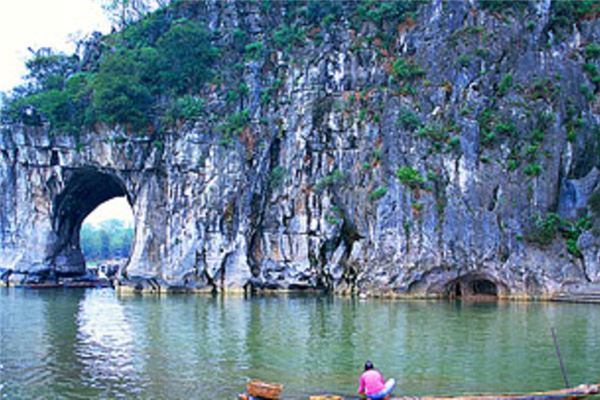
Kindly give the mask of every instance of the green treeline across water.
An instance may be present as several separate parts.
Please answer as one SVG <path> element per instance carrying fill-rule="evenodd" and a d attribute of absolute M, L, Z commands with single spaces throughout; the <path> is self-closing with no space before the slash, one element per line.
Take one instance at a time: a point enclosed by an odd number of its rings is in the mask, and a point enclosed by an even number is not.
<path fill-rule="evenodd" d="M 126 225 L 123 221 L 116 219 L 111 219 L 95 224 L 84 224 L 81 229 L 80 236 L 80 245 L 87 261 L 100 260 L 114 258 L 125 258 L 129 256 L 130 249 L 133 238 L 133 227 Z"/>

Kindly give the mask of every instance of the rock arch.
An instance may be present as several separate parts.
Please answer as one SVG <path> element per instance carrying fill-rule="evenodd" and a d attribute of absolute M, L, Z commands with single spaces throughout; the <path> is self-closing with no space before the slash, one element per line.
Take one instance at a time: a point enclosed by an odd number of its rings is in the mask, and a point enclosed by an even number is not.
<path fill-rule="evenodd" d="M 207 96 L 201 118 L 169 128 L 158 122 L 163 103 L 149 115 L 155 126 L 136 133 L 124 128 L 97 125 L 76 137 L 48 131 L 44 126 L 4 125 L 0 122 L 0 282 L 8 271 L 18 276 L 76 272 L 81 264 L 71 235 L 89 205 L 66 202 L 73 173 L 82 168 L 94 168 L 100 173 L 118 176 L 126 188 L 134 211 L 135 243 L 125 274 L 135 285 L 144 280 L 159 288 L 237 290 L 244 288 L 329 288 L 367 293 L 440 297 L 453 287 L 455 293 L 477 292 L 551 297 L 574 285 L 600 284 L 600 236 L 585 231 L 576 243 L 582 255 L 572 253 L 560 234 L 547 247 L 530 240 L 534 216 L 558 212 L 563 219 L 582 216 L 589 211 L 588 201 L 600 184 L 599 161 L 590 157 L 595 141 L 593 129 L 579 129 L 577 141 L 565 147 L 566 130 L 559 124 L 549 129 L 539 151 L 548 153 L 535 177 L 520 166 L 506 176 L 511 154 L 500 152 L 498 162 L 486 163 L 480 155 L 481 125 L 475 117 L 489 100 L 487 88 L 497 85 L 497 74 L 490 74 L 464 90 L 481 90 L 472 113 L 456 116 L 461 131 L 444 151 L 431 153 L 435 139 L 415 142 L 412 130 L 397 124 L 398 112 L 412 100 L 386 90 L 366 90 L 379 88 L 389 75 L 387 62 L 371 63 L 378 51 L 363 56 L 345 45 L 346 33 L 325 43 L 328 57 L 318 55 L 326 48 L 316 49 L 311 69 L 277 52 L 244 68 L 240 78 L 250 86 L 238 103 L 226 101 L 226 86 L 210 85 L 198 95 Z M 201 6 L 196 10 L 185 8 L 185 14 L 202 20 L 223 21 L 222 31 L 256 28 L 244 2 L 228 2 L 223 6 Z M 416 52 L 426 75 L 457 76 L 454 63 L 429 63 L 432 54 L 443 54 L 453 35 L 443 28 L 430 52 Z M 524 81 L 531 76 L 544 76 L 550 64 L 535 61 L 545 54 L 533 48 L 514 57 L 515 78 Z M 564 71 L 570 83 L 564 87 L 564 97 L 577 97 L 582 67 L 565 57 L 553 57 L 551 69 Z M 350 111 L 335 106 L 353 93 L 370 107 Z M 534 125 L 546 107 L 539 103 L 528 118 L 514 122 L 518 131 Z M 427 24 L 418 24 L 405 39 L 416 45 L 425 41 Z M 458 13 L 444 13 L 442 27 L 453 23 L 450 16 L 469 13 L 469 3 L 452 2 Z M 440 97 L 438 86 L 419 84 L 421 91 L 413 100 Z M 425 122 L 436 114 L 425 108 L 414 115 Z M 585 116 L 584 126 L 592 127 L 598 120 L 598 112 Z M 268 82 L 279 82 L 271 87 L 266 103 L 261 96 Z M 457 89 L 445 107 L 454 112 Z M 408 176 L 397 180 L 395 170 L 401 167 Z M 556 121 L 565 120 L 564 109 L 558 108 Z M 501 43 L 493 48 L 499 57 L 504 50 Z M 119 191 L 118 185 L 109 186 L 108 191 Z M 350 239 L 346 227 L 353 226 Z M 463 83 L 454 80 L 450 88 Z"/>
<path fill-rule="evenodd" d="M 129 204 L 132 205 L 132 200 L 124 182 L 113 172 L 103 172 L 97 168 L 88 166 L 69 171 L 64 189 L 54 197 L 51 218 L 53 232 L 56 238 L 53 247 L 49 253 L 50 263 L 54 265 L 56 274 L 65 276 L 82 274 L 85 269 L 85 261 L 80 246 L 80 240 L 79 235 L 82 222 L 99 204 L 118 196 L 125 196 L 128 200 Z"/>
<path fill-rule="evenodd" d="M 178 265 L 170 261 L 166 241 L 167 224 L 166 201 L 167 186 L 164 169 L 161 164 L 161 153 L 151 137 L 140 136 L 127 140 L 119 131 L 99 131 L 78 137 L 51 135 L 43 128 L 13 126 L 10 130 L 0 131 L 0 233 L 0 284 L 17 285 L 80 275 L 85 272 L 85 265 L 79 242 L 80 226 L 84 219 L 98 204 L 117 196 L 126 196 L 132 208 L 135 232 L 126 273 L 130 276 L 148 278 L 163 276 L 165 265 Z"/>

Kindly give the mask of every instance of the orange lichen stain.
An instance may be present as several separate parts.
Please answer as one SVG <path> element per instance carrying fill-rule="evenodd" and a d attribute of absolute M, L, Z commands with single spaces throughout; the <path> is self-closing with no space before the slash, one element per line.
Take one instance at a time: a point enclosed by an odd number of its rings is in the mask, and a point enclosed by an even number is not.
<path fill-rule="evenodd" d="M 412 213 L 414 218 L 419 218 L 421 214 L 420 204 L 413 204 L 411 205 Z"/>
<path fill-rule="evenodd" d="M 310 162 L 312 159 L 312 155 L 310 153 L 306 153 L 304 156 L 303 160 L 305 164 Z"/>
<path fill-rule="evenodd" d="M 383 66 L 384 69 L 387 74 L 392 74 L 393 70 L 392 63 L 390 62 L 385 62 Z"/>
<path fill-rule="evenodd" d="M 316 27 L 312 29 L 308 32 L 309 37 L 310 36 L 313 36 L 318 33 L 321 32 L 321 28 L 320 27 Z"/>
<path fill-rule="evenodd" d="M 373 94 L 377 93 L 377 89 L 373 88 L 369 90 L 366 90 L 363 95 L 365 101 L 369 100 L 369 99 Z"/>
<path fill-rule="evenodd" d="M 411 29 L 416 26 L 416 23 L 412 17 L 408 17 L 407 19 L 398 25 L 397 29 L 398 33 L 402 33 L 407 31 Z"/>
<path fill-rule="evenodd" d="M 275 261 L 282 261 L 283 259 L 281 255 L 281 254 L 278 243 L 274 242 L 272 242 L 271 245 L 271 253 L 270 255 L 272 260 Z"/>
<path fill-rule="evenodd" d="M 453 90 L 453 86 L 451 82 L 447 80 L 446 80 L 443 85 L 444 91 L 448 94 L 450 95 L 451 94 Z"/>
<path fill-rule="evenodd" d="M 245 145 L 247 154 L 252 154 L 254 151 L 255 145 L 255 141 L 256 141 L 252 130 L 250 126 L 246 126 L 242 131 L 240 138 L 240 141 Z"/>

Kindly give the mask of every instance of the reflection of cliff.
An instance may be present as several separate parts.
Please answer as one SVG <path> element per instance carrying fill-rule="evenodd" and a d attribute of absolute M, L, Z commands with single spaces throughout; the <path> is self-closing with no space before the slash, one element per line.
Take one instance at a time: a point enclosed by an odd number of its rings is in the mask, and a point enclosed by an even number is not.
<path fill-rule="evenodd" d="M 33 324 L 32 321 L 44 321 L 47 310 L 47 304 L 43 296 L 35 292 L 27 292 L 22 296 L 15 296 L 6 289 L 0 288 L 0 306 L 2 310 L 0 314 L 0 337 L 1 361 L 0 375 L 1 379 L 0 392 L 12 398 L 27 398 L 30 390 L 39 397 L 43 397 L 45 388 L 39 382 L 39 373 L 44 370 L 41 360 L 49 358 L 53 349 L 45 324 Z M 16 379 L 7 379 L 8 371 L 14 371 Z M 23 318 L 24 314 L 30 318 Z"/>
<path fill-rule="evenodd" d="M 483 277 L 500 296 L 549 296 L 570 290 L 595 288 L 600 282 L 600 240 L 591 226 L 599 220 L 590 199 L 600 196 L 599 115 L 596 89 L 598 58 L 593 46 L 598 44 L 599 20 L 585 17 L 574 29 L 555 25 L 548 4 L 491 12 L 477 8 L 469 2 L 434 2 L 424 5 L 401 26 L 374 3 L 365 12 L 349 2 L 326 17 L 312 18 L 311 10 L 292 12 L 295 2 L 283 2 L 267 9 L 248 2 L 188 3 L 177 12 L 211 28 L 213 44 L 221 50 L 217 79 L 202 90 L 203 117 L 168 131 L 133 137 L 118 129 L 102 128 L 79 139 L 49 134 L 42 128 L 6 126 L 0 135 L 0 264 L 16 282 L 36 276 L 78 274 L 83 268 L 77 233 L 82 219 L 97 203 L 113 196 L 126 195 L 134 210 L 135 235 L 131 258 L 123 271 L 124 283 L 154 290 L 319 289 L 422 296 L 444 295 L 454 282 L 468 282 L 475 293 L 473 277 Z"/>
<path fill-rule="evenodd" d="M 19 379 L 15 383 L 14 379 L 6 380 L 12 384 L 6 389 L 10 397 L 19 398 L 45 398 L 49 393 L 68 393 L 71 388 L 80 384 L 81 361 L 76 354 L 75 347 L 78 331 L 77 318 L 79 303 L 85 294 L 80 290 L 64 291 L 29 291 L 13 292 L 6 297 L 2 296 L 2 331 L 0 338 L 2 352 L 3 368 Z"/>
<path fill-rule="evenodd" d="M 50 290 L 48 291 L 39 291 L 40 297 L 44 299 L 46 306 L 45 319 L 46 331 L 49 347 L 49 354 L 43 361 L 45 368 L 51 371 L 51 380 L 47 383 L 52 393 L 69 393 L 73 387 L 79 387 L 82 395 L 94 396 L 97 392 L 94 388 L 86 385 L 85 365 L 91 361 L 84 358 L 78 351 L 81 331 L 80 316 L 82 312 L 82 307 L 89 293 L 82 290 Z"/>

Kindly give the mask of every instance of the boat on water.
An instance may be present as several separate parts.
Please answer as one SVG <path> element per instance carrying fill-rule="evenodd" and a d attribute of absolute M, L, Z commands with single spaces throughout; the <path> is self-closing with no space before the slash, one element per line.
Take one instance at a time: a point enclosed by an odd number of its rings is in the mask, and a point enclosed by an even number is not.
<path fill-rule="evenodd" d="M 15 288 L 28 289 L 47 289 L 70 288 L 108 288 L 112 286 L 108 280 L 94 280 L 96 281 L 87 280 L 85 281 L 54 282 L 38 283 L 30 283 L 20 284 L 14 285 Z"/>
<path fill-rule="evenodd" d="M 32 283 L 30 284 L 20 284 L 14 285 L 15 288 L 34 289 L 51 289 L 62 288 L 65 286 L 61 283 Z"/>

